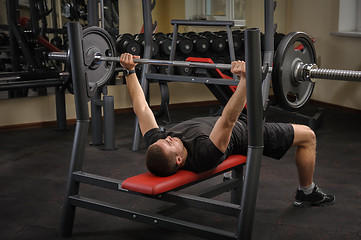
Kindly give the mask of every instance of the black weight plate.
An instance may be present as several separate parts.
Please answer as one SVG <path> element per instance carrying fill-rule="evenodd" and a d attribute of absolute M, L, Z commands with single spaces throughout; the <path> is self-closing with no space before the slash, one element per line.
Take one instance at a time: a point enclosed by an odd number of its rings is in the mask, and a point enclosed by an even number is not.
<path fill-rule="evenodd" d="M 130 53 L 130 54 L 139 56 L 141 52 L 141 46 L 137 41 L 133 40 L 129 40 L 129 41 L 125 48 L 125 52 Z"/>
<path fill-rule="evenodd" d="M 200 36 L 194 40 L 193 41 L 193 42 L 195 46 L 195 50 L 200 53 L 206 53 L 204 52 L 208 51 L 209 47 L 209 41 L 205 38 Z"/>
<path fill-rule="evenodd" d="M 178 66 L 177 68 L 176 66 L 176 71 L 179 75 L 186 76 L 190 76 L 193 72 L 193 68 L 189 67 Z"/>
<path fill-rule="evenodd" d="M 276 51 L 272 71 L 272 83 L 275 97 L 279 106 L 288 111 L 296 111 L 302 108 L 307 103 L 311 96 L 314 88 L 314 83 L 307 81 L 297 81 L 294 76 L 295 65 L 299 62 L 308 63 L 316 63 L 316 53 L 312 41 L 308 35 L 302 32 L 293 32 L 284 37 L 280 43 Z"/>
<path fill-rule="evenodd" d="M 158 43 L 156 41 L 152 40 L 152 57 L 153 57 L 157 56 L 160 50 L 159 47 Z"/>
<path fill-rule="evenodd" d="M 221 37 L 214 37 L 214 38 L 210 40 L 211 48 L 216 52 L 221 52 L 225 49 L 226 45 L 226 40 Z"/>
<path fill-rule="evenodd" d="M 178 40 L 177 50 L 181 51 L 179 52 L 186 55 L 191 53 L 193 50 L 193 44 L 190 39 L 183 38 L 183 39 Z"/>
<path fill-rule="evenodd" d="M 100 52 L 102 56 L 112 57 L 116 56 L 115 44 L 112 38 L 108 32 L 101 28 L 94 26 L 83 29 L 83 43 L 84 59 L 91 58 L 91 56 L 86 56 L 90 54 L 94 54 L 94 49 Z M 101 61 L 99 65 L 93 66 L 95 65 L 86 66 L 85 70 L 87 74 L 88 83 L 90 87 L 93 87 L 96 83 L 99 87 L 105 84 L 113 77 L 115 68 L 116 62 Z"/>

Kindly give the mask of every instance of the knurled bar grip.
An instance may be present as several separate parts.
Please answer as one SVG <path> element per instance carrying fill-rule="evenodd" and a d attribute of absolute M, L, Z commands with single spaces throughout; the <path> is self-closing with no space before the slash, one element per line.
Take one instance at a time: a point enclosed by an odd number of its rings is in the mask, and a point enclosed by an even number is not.
<path fill-rule="evenodd" d="M 209 63 L 196 62 L 180 61 L 161 60 L 153 59 L 143 59 L 133 58 L 134 62 L 143 64 L 162 65 L 178 66 L 187 67 L 195 67 L 210 68 L 217 69 L 230 70 L 231 68 L 231 64 L 223 64 L 213 63 L 215 64 Z M 102 61 L 119 61 L 119 57 L 99 57 L 95 56 L 95 59 L 98 59 Z"/>
<path fill-rule="evenodd" d="M 333 80 L 352 81 L 357 82 L 361 82 L 361 71 L 346 70 L 326 69 L 319 69 L 315 68 L 317 69 L 312 69 L 309 71 L 310 77 L 311 78 L 324 79 Z"/>

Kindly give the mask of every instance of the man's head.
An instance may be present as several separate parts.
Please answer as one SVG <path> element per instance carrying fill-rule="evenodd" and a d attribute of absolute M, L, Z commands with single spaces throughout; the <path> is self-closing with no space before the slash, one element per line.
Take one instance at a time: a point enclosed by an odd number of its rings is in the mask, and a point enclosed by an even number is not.
<path fill-rule="evenodd" d="M 164 139 L 160 139 L 149 147 L 147 151 L 146 158 L 146 164 L 149 171 L 154 174 L 162 177 L 169 176 L 174 174 L 184 165 L 186 157 L 186 151 L 183 144 L 179 138 L 173 137 L 168 136 L 168 137 Z"/>

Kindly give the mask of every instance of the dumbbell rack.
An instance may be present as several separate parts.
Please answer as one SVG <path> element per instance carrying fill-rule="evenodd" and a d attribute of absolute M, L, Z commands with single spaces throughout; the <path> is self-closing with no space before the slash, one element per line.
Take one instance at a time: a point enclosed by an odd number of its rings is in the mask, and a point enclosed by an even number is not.
<path fill-rule="evenodd" d="M 234 21 L 201 21 L 179 20 L 172 20 L 171 23 L 174 27 L 172 38 L 171 50 L 169 60 L 174 61 L 176 57 L 176 51 L 178 35 L 178 29 L 180 25 L 187 26 L 206 26 L 227 27 L 227 35 L 229 48 L 229 52 L 231 61 L 235 60 L 235 54 L 231 29 L 234 25 Z M 169 106 L 169 91 L 167 81 L 176 81 L 175 78 L 179 81 L 186 82 L 191 82 L 193 83 L 198 81 L 201 83 L 206 83 L 210 81 L 210 78 L 204 79 L 199 77 L 189 76 L 176 77 L 173 79 L 174 75 L 173 76 L 174 70 L 173 66 L 168 66 L 168 73 L 164 79 L 164 74 L 146 74 L 147 79 L 154 80 L 158 81 L 159 83 L 161 93 L 161 105 L 158 114 L 162 114 L 166 113 L 168 117 L 168 122 L 171 122 L 168 106 Z M 236 82 L 237 78 L 236 75 L 233 75 L 233 78 Z M 222 84 L 225 79 L 222 80 Z M 235 84 L 232 81 L 231 84 Z"/>

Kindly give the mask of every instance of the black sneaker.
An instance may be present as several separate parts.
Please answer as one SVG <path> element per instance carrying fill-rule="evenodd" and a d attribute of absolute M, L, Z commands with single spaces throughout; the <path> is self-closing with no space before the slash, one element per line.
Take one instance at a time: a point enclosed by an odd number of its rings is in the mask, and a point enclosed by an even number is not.
<path fill-rule="evenodd" d="M 297 190 L 297 192 L 295 197 L 294 206 L 303 208 L 307 207 L 318 206 L 328 206 L 334 204 L 336 198 L 332 195 L 325 194 L 316 184 L 311 194 L 307 195 L 301 190 Z"/>

